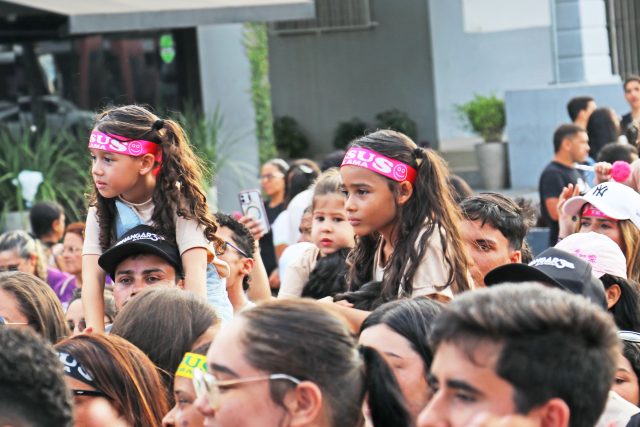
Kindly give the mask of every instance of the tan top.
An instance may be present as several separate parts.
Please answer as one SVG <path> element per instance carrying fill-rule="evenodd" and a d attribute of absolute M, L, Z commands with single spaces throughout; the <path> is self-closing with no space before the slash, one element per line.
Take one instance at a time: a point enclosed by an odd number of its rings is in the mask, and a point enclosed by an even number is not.
<path fill-rule="evenodd" d="M 194 248 L 203 248 L 207 249 L 209 253 L 213 253 L 211 244 L 204 235 L 204 227 L 195 220 L 187 220 L 182 217 L 176 215 L 176 240 L 179 251 L 181 255 L 188 250 Z M 99 242 L 99 225 L 97 217 L 97 210 L 94 206 L 89 209 L 86 221 L 85 238 L 83 248 L 83 255 L 101 255 L 103 252 Z M 138 204 L 131 203 L 121 198 L 121 202 L 133 208 L 144 224 L 152 225 L 151 218 L 153 211 L 154 205 L 151 199 L 145 202 Z"/>
<path fill-rule="evenodd" d="M 309 279 L 310 274 L 315 267 L 320 254 L 319 248 L 314 245 L 304 250 L 286 267 L 285 280 L 278 293 L 278 298 L 285 298 L 300 297 L 305 285 Z"/>
<path fill-rule="evenodd" d="M 444 232 L 438 226 L 427 243 L 427 248 L 419 265 L 414 276 L 411 298 L 435 294 L 439 294 L 450 299 L 454 297 L 450 286 L 442 290 L 438 290 L 437 287 L 441 287 L 446 285 L 449 277 L 449 269 L 444 258 L 442 243 L 439 234 Z M 373 280 L 378 281 L 382 281 L 386 266 L 381 265 L 382 253 L 382 249 L 384 245 L 384 240 L 380 239 L 374 260 L 374 269 Z M 416 241 L 416 247 L 425 230 L 427 229 L 423 228 Z M 402 287 L 399 287 L 398 296 L 404 297 Z"/>

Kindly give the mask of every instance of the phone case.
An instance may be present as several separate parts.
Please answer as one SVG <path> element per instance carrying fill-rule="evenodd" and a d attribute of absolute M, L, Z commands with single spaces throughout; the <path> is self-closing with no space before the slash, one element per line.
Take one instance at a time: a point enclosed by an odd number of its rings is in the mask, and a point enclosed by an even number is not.
<path fill-rule="evenodd" d="M 261 222 L 266 234 L 270 231 L 270 226 L 267 214 L 262 197 L 261 192 L 255 189 L 250 190 L 244 190 L 239 193 L 239 199 L 242 212 L 244 215 L 249 216 Z"/>

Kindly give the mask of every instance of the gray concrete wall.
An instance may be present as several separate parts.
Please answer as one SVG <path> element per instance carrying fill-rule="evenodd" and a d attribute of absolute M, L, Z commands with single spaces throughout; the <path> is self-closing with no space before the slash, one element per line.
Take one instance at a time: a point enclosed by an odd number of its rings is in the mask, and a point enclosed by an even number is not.
<path fill-rule="evenodd" d="M 220 210 L 228 213 L 239 210 L 238 191 L 245 188 L 259 188 L 257 179 L 258 171 L 258 144 L 255 132 L 255 114 L 250 91 L 251 79 L 249 63 L 242 43 L 243 31 L 242 23 L 206 26 L 198 28 L 198 42 L 203 105 L 206 114 L 211 115 L 218 107 L 223 117 L 224 123 L 220 139 L 225 142 L 221 149 L 221 154 L 224 158 L 222 167 L 216 174 L 216 187 L 209 193 L 209 199 L 215 198 L 217 189 L 217 205 Z"/>
<path fill-rule="evenodd" d="M 464 18 L 464 0 L 427 0 L 429 4 L 432 36 L 436 109 L 438 120 L 438 136 L 442 144 L 441 148 L 446 149 L 449 141 L 471 136 L 462 128 L 454 106 L 472 99 L 474 93 L 485 95 L 493 92 L 500 96 L 504 96 L 505 91 L 529 87 L 537 87 L 550 83 L 553 77 L 552 48 L 549 26 L 540 26 L 539 20 L 521 24 L 521 29 L 495 30 L 486 27 L 483 32 L 466 32 Z M 487 7 L 493 2 L 485 0 Z M 538 0 L 547 6 L 548 1 Z M 514 19 L 523 19 L 515 14 Z M 517 8 L 512 12 L 517 14 Z"/>
<path fill-rule="evenodd" d="M 430 36 L 427 0 L 403 0 L 401 7 L 397 1 L 371 0 L 372 20 L 378 22 L 377 26 L 369 30 L 300 35 L 270 35 L 270 77 L 272 88 L 273 117 L 288 115 L 296 119 L 310 138 L 312 154 L 332 151 L 333 133 L 338 122 L 348 120 L 356 116 L 370 123 L 377 113 L 394 107 L 407 112 L 418 124 L 418 139 L 434 139 L 436 134 Z"/>
<path fill-rule="evenodd" d="M 534 89 L 508 91 L 506 95 L 507 111 L 507 130 L 509 137 L 509 156 L 511 184 L 513 188 L 537 188 L 540 174 L 553 155 L 553 132 L 561 124 L 570 122 L 566 109 L 566 104 L 572 97 L 586 95 L 593 96 L 598 106 L 607 106 L 612 108 L 620 115 L 629 111 L 623 96 L 622 83 L 560 85 Z"/>

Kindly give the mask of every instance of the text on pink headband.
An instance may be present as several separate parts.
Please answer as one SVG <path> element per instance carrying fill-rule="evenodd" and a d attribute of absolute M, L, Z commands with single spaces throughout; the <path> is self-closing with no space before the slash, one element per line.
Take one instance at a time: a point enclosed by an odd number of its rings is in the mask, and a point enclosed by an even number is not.
<path fill-rule="evenodd" d="M 408 181 L 414 183 L 417 173 L 414 168 L 404 163 L 387 157 L 375 151 L 360 147 L 351 147 L 346 154 L 341 165 L 344 166 L 348 165 L 355 166 L 367 169 L 398 182 Z"/>

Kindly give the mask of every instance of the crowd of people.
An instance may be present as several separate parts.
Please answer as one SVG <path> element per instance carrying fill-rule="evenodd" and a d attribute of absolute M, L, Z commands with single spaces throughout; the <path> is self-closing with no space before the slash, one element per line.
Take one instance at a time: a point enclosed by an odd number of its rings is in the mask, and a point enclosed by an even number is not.
<path fill-rule="evenodd" d="M 345 150 L 332 153 L 321 161 L 271 159 L 262 165 L 259 176 L 269 228 L 248 212 L 210 212 L 202 186 L 204 169 L 180 125 L 137 105 L 110 108 L 98 115 L 88 143 L 93 184 L 85 222 L 66 224 L 64 210 L 55 202 L 38 202 L 30 211 L 31 231 L 8 231 L 0 236 L 0 426 L 181 426 L 310 426 L 325 427 L 388 426 L 529 426 L 570 427 L 640 425 L 640 162 L 637 151 L 640 116 L 640 78 L 632 77 L 623 86 L 632 111 L 619 122 L 612 109 L 597 108 L 592 97 L 577 97 L 567 103 L 572 124 L 560 125 L 553 136 L 554 158 L 540 178 L 540 216 L 533 204 L 496 193 L 472 193 L 435 151 L 421 147 L 402 133 L 384 128 L 354 139 Z M 526 241 L 530 228 L 544 221 L 550 228 L 549 248 L 535 254 Z M 626 162 L 627 177 L 621 177 L 621 162 Z"/>

